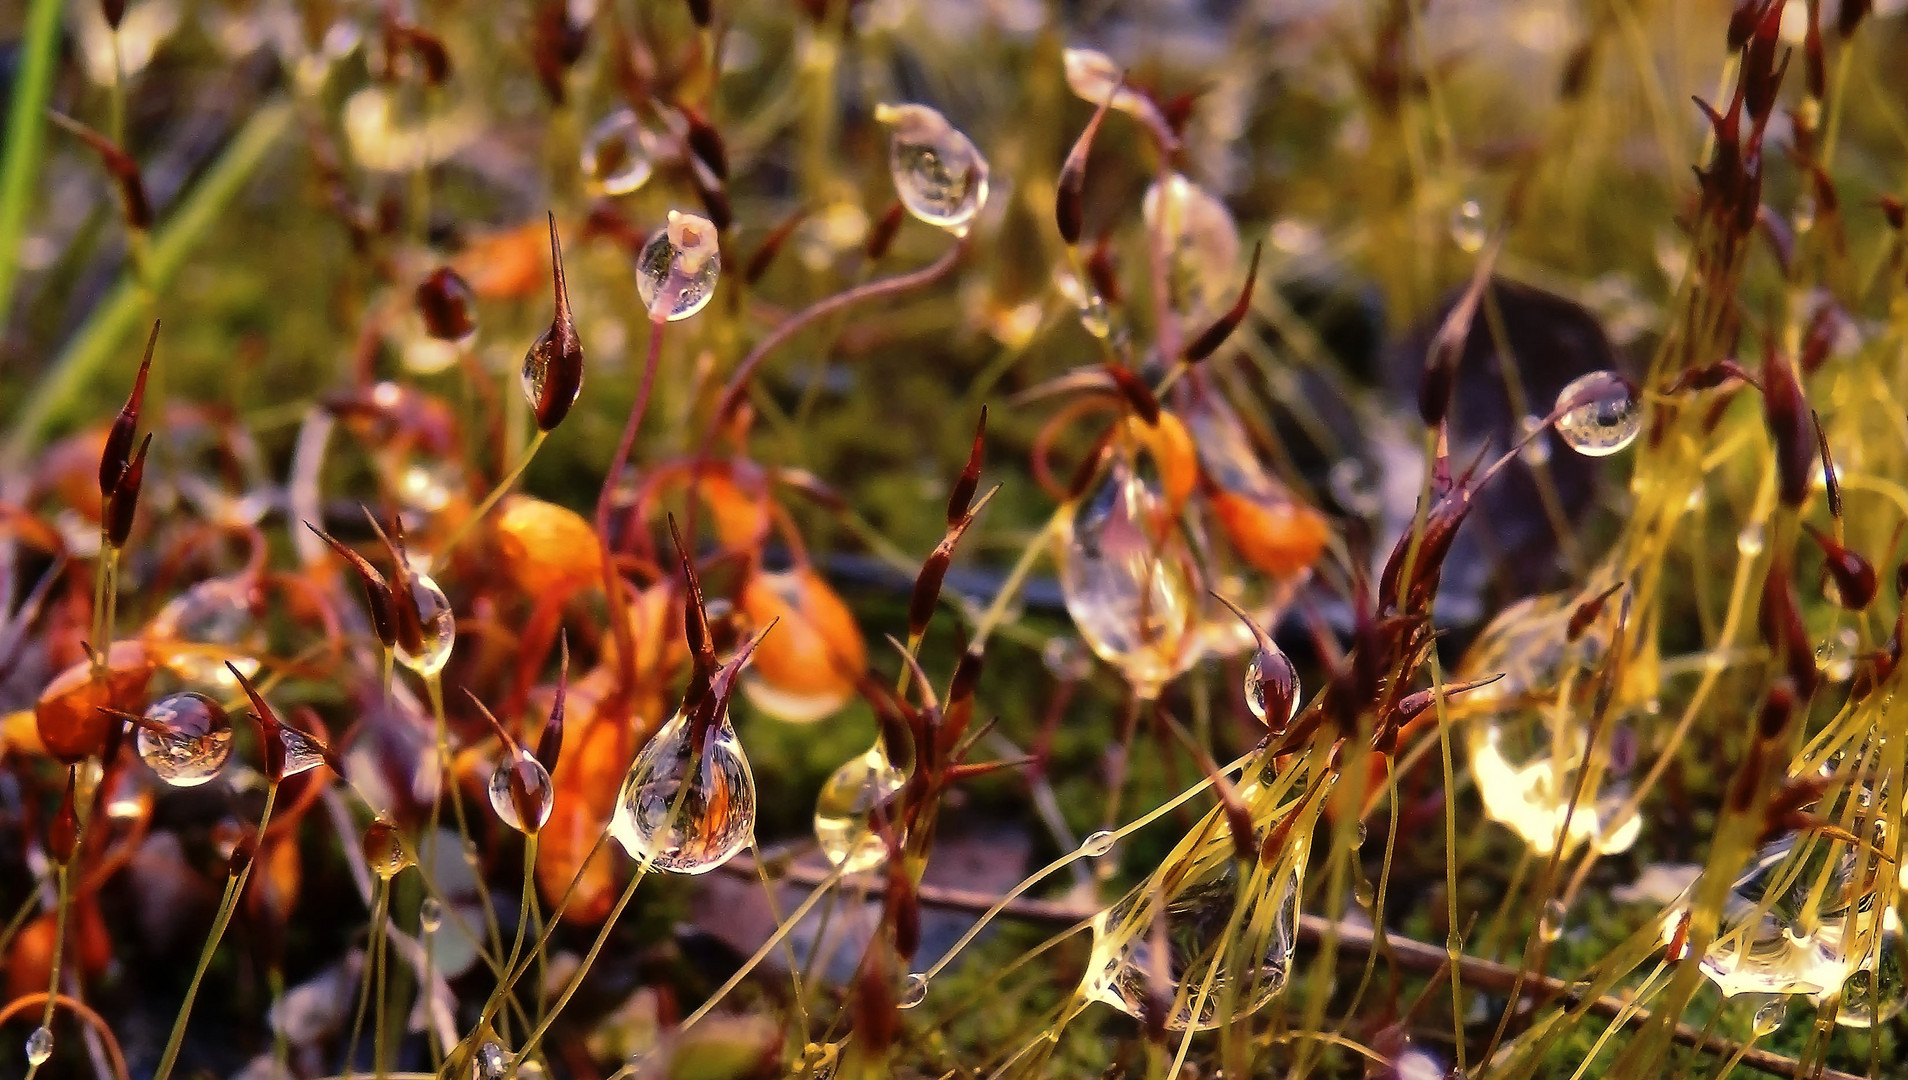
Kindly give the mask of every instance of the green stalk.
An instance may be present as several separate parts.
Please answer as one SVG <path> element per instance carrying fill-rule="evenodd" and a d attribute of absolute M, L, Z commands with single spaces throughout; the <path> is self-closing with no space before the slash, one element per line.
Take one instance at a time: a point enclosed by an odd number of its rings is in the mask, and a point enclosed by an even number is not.
<path fill-rule="evenodd" d="M 219 942 L 230 921 L 256 859 L 255 855 L 237 875 L 230 876 L 211 930 L 202 951 L 184 1001 L 178 1013 L 161 1060 L 152 1080 L 167 1080 L 175 1063 L 197 993 Z M 274 779 L 268 787 L 266 799 L 258 828 L 258 835 L 262 841 L 271 817 L 278 790 L 278 782 Z"/>
<path fill-rule="evenodd" d="M 121 279 L 29 393 L 0 454 L 0 471 L 19 469 L 46 429 L 86 390 L 90 379 L 146 316 L 146 301 L 138 281 L 129 275 Z M 292 110 L 288 99 L 275 96 L 255 110 L 212 167 L 154 234 L 146 269 L 151 290 L 162 289 L 224 213 L 290 125 Z M 11 292 L 18 227 L 7 219 L 17 201 L 24 213 L 25 194 L 11 194 L 11 172 L 0 181 L 0 319 L 4 319 L 4 302 Z M 33 105 L 33 124 L 19 119 L 23 97 L 17 94 L 10 124 L 8 169 L 12 169 L 14 143 L 29 141 L 21 132 L 26 126 L 38 131 L 43 104 Z M 35 0 L 53 16 L 60 6 L 53 0 Z M 27 72 L 32 71 L 31 34 Z"/>
<path fill-rule="evenodd" d="M 34 192 L 43 147 L 46 112 L 60 36 L 60 0 L 33 0 L 23 26 L 20 72 L 10 94 L 12 106 L 7 117 L 4 156 L 0 163 L 0 332 L 7 327 L 13 289 L 19 268 L 19 247 Z"/>

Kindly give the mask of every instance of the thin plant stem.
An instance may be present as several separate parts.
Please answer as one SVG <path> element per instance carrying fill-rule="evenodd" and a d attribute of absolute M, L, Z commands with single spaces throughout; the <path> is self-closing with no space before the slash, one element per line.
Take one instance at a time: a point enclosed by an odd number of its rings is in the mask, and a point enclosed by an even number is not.
<path fill-rule="evenodd" d="M 343 1075 L 348 1078 L 353 1075 L 356 1049 L 362 1031 L 363 1021 L 372 993 L 371 982 L 374 968 L 373 955 L 379 923 L 388 898 L 388 881 L 379 877 L 373 884 L 374 892 L 372 910 L 373 937 L 368 939 L 363 971 L 361 975 L 358 1002 L 348 1037 L 345 1043 L 345 1061 Z"/>
<path fill-rule="evenodd" d="M 483 499 L 464 519 L 453 533 L 438 549 L 433 559 L 433 572 L 447 564 L 450 553 L 457 546 L 516 483 L 547 439 L 550 432 L 540 429 L 516 462 Z"/>
<path fill-rule="evenodd" d="M 611 618 L 612 635 L 617 647 L 624 684 L 634 678 L 634 647 L 610 540 L 609 523 L 611 498 L 627 465 L 640 424 L 648 405 L 658 368 L 665 320 L 651 318 L 646 357 L 638 390 L 599 494 L 593 518 L 600 551 L 602 582 Z"/>
<path fill-rule="evenodd" d="M 153 1080 L 167 1080 L 176 1061 L 197 993 L 221 938 L 230 921 L 256 859 L 254 855 L 236 875 L 230 875 L 217 913 L 158 1066 L 153 1075 Z M 270 821 L 280 783 L 275 779 L 268 785 L 265 803 L 256 834 L 262 838 Z"/>
<path fill-rule="evenodd" d="M 372 951 L 366 960 L 368 968 L 374 967 L 376 971 L 376 995 L 373 1042 L 373 1070 L 377 1080 L 385 1080 L 388 1058 L 386 1049 L 389 1020 L 386 998 L 390 977 L 387 965 L 388 946 L 386 927 L 389 918 L 390 880 L 381 878 L 376 912 L 373 921 Z M 421 987 L 422 992 L 429 994 L 428 985 Z"/>
<path fill-rule="evenodd" d="M 62 864 L 56 869 L 58 896 L 56 915 L 56 931 L 50 964 L 50 983 L 42 1013 L 41 1026 L 50 1029 L 55 1006 L 59 996 L 59 979 L 63 955 L 64 939 L 71 901 L 71 876 L 68 865 Z M 32 1080 L 39 1070 L 39 1063 L 31 1064 L 26 1075 L 28 1080 Z"/>
<path fill-rule="evenodd" d="M 460 793 L 456 785 L 454 761 L 450 750 L 447 722 L 444 707 L 441 673 L 434 672 L 425 677 L 428 695 L 433 713 L 437 750 L 441 775 L 437 798 L 433 803 L 429 832 L 425 841 L 434 848 L 440 805 L 447 791 L 462 846 L 461 856 L 476 871 L 472 854 L 474 843 Z M 501 931 L 488 891 L 480 888 L 481 907 L 492 957 L 502 955 Z"/>
<path fill-rule="evenodd" d="M 4 149 L 0 158 L 0 331 L 6 328 L 13 290 L 20 266 L 19 249 L 39 178 L 45 131 L 45 117 L 62 37 L 60 13 L 65 5 L 59 0 L 33 0 L 21 23 L 16 77 L 9 95 L 11 106 L 7 117 Z"/>

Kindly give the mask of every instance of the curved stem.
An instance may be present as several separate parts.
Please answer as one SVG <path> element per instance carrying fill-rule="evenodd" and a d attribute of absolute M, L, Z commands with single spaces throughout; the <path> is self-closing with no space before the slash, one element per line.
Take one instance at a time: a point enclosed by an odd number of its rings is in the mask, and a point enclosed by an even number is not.
<path fill-rule="evenodd" d="M 256 853 L 237 874 L 229 876 L 224 895 L 173 1027 L 160 1062 L 153 1075 L 153 1080 L 167 1080 L 175 1063 L 198 990 L 219 942 L 230 921 L 255 861 Z M 258 835 L 263 836 L 271 817 L 279 788 L 278 780 L 274 780 L 268 785 L 265 803 L 258 828 Z"/>
<path fill-rule="evenodd" d="M 33 992 L 14 999 L 0 1009 L 0 1024 L 4 1024 L 17 1014 L 45 1002 L 67 1009 L 79 1017 L 93 1028 L 106 1048 L 109 1062 L 116 1080 L 129 1080 L 129 1075 L 121 1048 L 109 1024 L 96 1012 L 78 999 L 62 994 L 48 994 L 44 992 Z"/>
<path fill-rule="evenodd" d="M 376 938 L 372 937 L 368 942 L 358 995 L 358 1001 L 348 1038 L 345 1043 L 345 1059 L 343 1075 L 347 1080 L 354 1075 L 355 1054 L 369 1000 L 372 994 L 371 982 L 374 966 L 372 956 Z M 388 881 L 380 878 L 373 883 L 374 895 L 372 910 L 374 935 L 379 929 L 378 925 L 388 894 Z"/>
<path fill-rule="evenodd" d="M 433 572 L 445 565 L 451 552 L 455 547 L 513 486 L 534 458 L 548 437 L 549 431 L 539 430 L 519 459 L 463 521 L 438 550 L 433 560 Z"/>

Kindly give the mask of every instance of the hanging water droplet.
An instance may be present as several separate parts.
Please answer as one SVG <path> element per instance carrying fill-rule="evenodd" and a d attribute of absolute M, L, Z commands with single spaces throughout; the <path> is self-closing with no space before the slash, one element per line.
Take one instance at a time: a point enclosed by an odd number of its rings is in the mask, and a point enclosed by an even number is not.
<path fill-rule="evenodd" d="M 419 675 L 427 678 L 440 672 L 448 662 L 455 639 L 455 618 L 448 598 L 432 577 L 421 570 L 414 568 L 404 576 L 408 582 L 409 612 L 404 611 L 404 598 L 400 597 L 400 632 L 394 653 L 399 662 Z M 415 625 L 407 625 L 414 617 Z"/>
<path fill-rule="evenodd" d="M 427 897 L 420 903 L 419 914 L 420 929 L 424 934 L 434 933 L 441 928 L 444 915 L 442 903 L 437 897 Z"/>
<path fill-rule="evenodd" d="M 362 837 L 362 852 L 369 869 L 381 879 L 389 880 L 414 863 L 395 826 L 387 821 L 378 818 L 367 827 Z"/>
<path fill-rule="evenodd" d="M 1764 527 L 1758 523 L 1752 523 L 1744 526 L 1737 536 L 1737 545 L 1739 553 L 1746 558 L 1753 558 L 1761 554 L 1765 546 L 1765 536 Z"/>
<path fill-rule="evenodd" d="M 144 634 L 157 660 L 189 685 L 209 688 L 222 694 L 236 690 L 239 684 L 225 664 L 229 659 L 247 679 L 253 677 L 259 669 L 258 655 L 267 645 L 263 629 L 253 613 L 253 589 L 248 582 L 233 577 L 202 580 L 167 603 L 152 620 Z"/>
<path fill-rule="evenodd" d="M 1561 937 L 1566 916 L 1566 910 L 1562 900 L 1554 897 L 1546 901 L 1538 923 L 1538 935 L 1545 942 L 1553 943 Z"/>
<path fill-rule="evenodd" d="M 1857 885 L 1857 851 L 1846 841 L 1804 832 L 1789 832 L 1761 846 L 1750 865 L 1733 881 L 1716 938 L 1702 957 L 1702 971 L 1726 997 L 1739 994 L 1808 995 L 1819 1001 L 1839 991 L 1876 940 L 1880 914 L 1874 904 L 1874 884 Z M 1682 910 L 1670 913 L 1670 925 L 1683 918 Z M 1833 821 L 1835 810 L 1818 806 Z"/>
<path fill-rule="evenodd" d="M 28 1037 L 25 1044 L 25 1053 L 28 1064 L 33 1067 L 43 1066 L 51 1057 L 53 1045 L 52 1033 L 46 1026 L 38 1026 Z"/>
<path fill-rule="evenodd" d="M 1487 237 L 1482 207 L 1476 199 L 1466 199 L 1454 209 L 1450 226 L 1452 239 L 1462 251 L 1472 255 L 1482 250 Z"/>
<path fill-rule="evenodd" d="M 1548 463 L 1550 453 L 1548 440 L 1544 430 L 1543 418 L 1533 415 L 1525 415 L 1519 422 L 1521 436 L 1528 440 L 1520 451 L 1521 460 L 1534 467 Z"/>
<path fill-rule="evenodd" d="M 1166 1028 L 1208 1030 L 1220 1022 L 1220 1002 L 1228 1003 L 1233 1017 L 1248 1015 L 1267 1005 L 1286 985 L 1295 944 L 1303 853 L 1269 881 L 1242 882 L 1230 835 L 1222 827 L 1195 834 L 1157 872 L 1093 921 L 1094 945 L 1080 989 L 1085 998 L 1102 1001 L 1136 1018 L 1143 1017 L 1153 996 L 1167 1000 Z M 1154 956 L 1156 918 L 1163 933 L 1166 956 Z"/>
<path fill-rule="evenodd" d="M 1349 846 L 1352 851 L 1361 850 L 1368 837 L 1367 824 L 1362 820 L 1358 820 L 1352 832 Z"/>
<path fill-rule="evenodd" d="M 1555 429 L 1561 439 L 1577 453 L 1594 457 L 1609 456 L 1629 446 L 1641 430 L 1642 411 L 1634 389 L 1626 379 L 1612 371 L 1598 371 L 1580 377 L 1565 386 L 1558 396 L 1556 407 L 1560 412 L 1555 422 Z"/>
<path fill-rule="evenodd" d="M 886 807 L 889 823 L 898 829 L 899 823 L 894 821 L 891 799 L 902 787 L 906 778 L 890 762 L 879 741 L 867 751 L 843 764 L 826 782 L 817 799 L 814 821 L 816 838 L 824 855 L 845 874 L 858 873 L 881 865 L 887 859 L 888 847 L 882 836 L 871 827 L 875 808 Z"/>
<path fill-rule="evenodd" d="M 1269 651 L 1260 649 L 1248 665 L 1243 682 L 1244 697 L 1249 710 L 1254 717 L 1277 733 L 1282 731 L 1297 714 L 1301 703 L 1300 683 L 1295 668 L 1283 652 L 1275 646 Z"/>
<path fill-rule="evenodd" d="M 635 859 L 675 873 L 700 874 L 719 866 L 747 845 L 752 835 L 756 808 L 756 791 L 752 774 L 726 710 L 696 754 L 689 717 L 679 712 L 643 747 L 624 780 L 610 825 L 610 833 Z"/>
<path fill-rule="evenodd" d="M 1107 830 L 1100 830 L 1088 835 L 1080 844 L 1080 851 L 1086 856 L 1095 858 L 1103 856 L 1110 852 L 1115 845 L 1117 837 L 1114 832 Z"/>
<path fill-rule="evenodd" d="M 1080 504 L 1067 510 L 1063 528 L 1057 530 L 1055 557 L 1065 604 L 1081 635 L 1097 655 L 1120 670 L 1142 698 L 1149 698 L 1198 659 L 1200 573 L 1178 528 L 1170 521 L 1163 495 L 1140 479 L 1126 459 L 1118 457 L 1099 487 Z"/>
<path fill-rule="evenodd" d="M 1781 1025 L 1786 1017 L 1787 1007 L 1786 999 L 1779 997 L 1762 1004 L 1756 1011 L 1753 1018 L 1753 1029 L 1757 1037 L 1765 1037 L 1776 1031 Z"/>
<path fill-rule="evenodd" d="M 928 988 L 928 981 L 925 975 L 918 973 L 911 973 L 905 978 L 901 992 L 897 1000 L 897 1007 L 903 1009 L 911 1009 L 922 1003 L 926 996 Z"/>
<path fill-rule="evenodd" d="M 509 753 L 508 757 L 493 770 L 488 785 L 489 800 L 498 817 L 511 828 L 524 833 L 538 833 L 547 822 L 553 807 L 554 792 L 549 772 L 529 753 L 519 749 Z"/>
<path fill-rule="evenodd" d="M 289 727 L 278 727 L 277 732 L 283 751 L 284 767 L 279 779 L 285 779 L 327 764 L 327 756 L 324 747 L 314 737 Z"/>
<path fill-rule="evenodd" d="M 476 1051 L 472 1059 L 472 1080 L 505 1080 L 510 1074 L 515 1057 L 495 1041 L 486 1041 Z"/>
<path fill-rule="evenodd" d="M 580 154 L 581 171 L 591 189 L 603 195 L 616 196 L 627 194 L 641 188 L 652 176 L 655 136 L 642 126 L 632 110 L 622 107 L 607 116 L 589 132 Z"/>
<path fill-rule="evenodd" d="M 970 140 L 933 109 L 917 104 L 891 105 L 876 105 L 875 119 L 893 128 L 890 153 L 891 176 L 899 199 L 916 218 L 959 236 L 964 234 L 989 195 L 989 166 Z"/>
<path fill-rule="evenodd" d="M 1855 656 L 1859 643 L 1859 638 L 1853 630 L 1845 627 L 1832 639 L 1817 646 L 1815 653 L 1816 666 L 1830 682 L 1845 682 L 1853 676 Z"/>
<path fill-rule="evenodd" d="M 1892 908 L 1883 915 L 1883 931 L 1875 948 L 1864 957 L 1842 987 L 1840 1007 L 1836 1015 L 1836 1024 L 1860 1029 L 1886 1023 L 1901 1013 L 1908 1002 L 1908 935 L 1902 934 L 1899 920 Z"/>
<path fill-rule="evenodd" d="M 189 691 L 170 695 L 154 703 L 144 712 L 145 718 L 165 728 L 164 733 L 140 726 L 136 738 L 137 753 L 152 771 L 168 784 L 175 787 L 194 787 L 212 780 L 229 757 L 232 739 L 230 722 L 223 708 L 205 696 Z"/>
<path fill-rule="evenodd" d="M 1230 303 L 1237 286 L 1242 247 L 1236 222 L 1224 202 L 1177 172 L 1150 185 L 1142 201 L 1142 217 L 1149 232 L 1162 238 L 1169 256 L 1167 285 L 1173 307 L 1189 317 L 1205 318 L 1214 315 Z"/>
<path fill-rule="evenodd" d="M 697 314 L 711 299 L 721 271 L 716 227 L 706 218 L 670 210 L 666 226 L 651 235 L 638 256 L 636 280 L 639 295 L 652 318 L 678 321 Z"/>

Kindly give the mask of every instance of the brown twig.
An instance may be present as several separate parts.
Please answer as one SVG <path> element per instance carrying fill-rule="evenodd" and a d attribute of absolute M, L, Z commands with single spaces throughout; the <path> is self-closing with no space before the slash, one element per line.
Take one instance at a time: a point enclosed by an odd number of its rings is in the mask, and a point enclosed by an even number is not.
<path fill-rule="evenodd" d="M 1795 1080 L 1864 1080 L 1860 1076 L 1833 1069 L 1807 1069 L 1798 1061 L 1684 1024 L 1677 1024 L 1672 1035 L 1676 1042 L 1722 1058 L 1741 1053 L 1739 1063 L 1767 1074 Z M 1313 944 L 1334 933 L 1347 958 L 1360 960 L 1376 946 L 1371 928 L 1301 913 L 1297 930 L 1300 942 Z M 1099 908 L 1055 901 L 1021 898 L 1006 903 L 999 914 L 1031 921 L 1064 924 L 1084 923 L 1098 913 Z M 1402 969 L 1421 975 L 1442 971 L 1451 958 L 1445 949 L 1387 932 L 1384 943 Z M 1519 969 L 1483 959 L 1461 956 L 1456 959 L 1461 976 L 1472 987 L 1507 995 L 1519 982 Z M 923 885 L 919 887 L 919 902 L 941 908 L 979 913 L 990 911 L 1000 898 L 981 891 Z M 1581 1000 L 1563 980 L 1533 972 L 1523 978 L 1523 997 L 1558 1001 L 1575 1005 Z M 830 875 L 815 867 L 788 864 L 780 869 L 787 883 L 814 887 Z M 1619 997 L 1604 995 L 1586 1004 L 1588 1013 L 1614 1019 L 1632 1005 Z M 726 871 L 752 877 L 757 873 L 755 860 L 743 853 L 723 865 Z M 1651 1013 L 1637 1008 L 1622 1023 L 1627 1028 L 1648 1023 Z"/>

